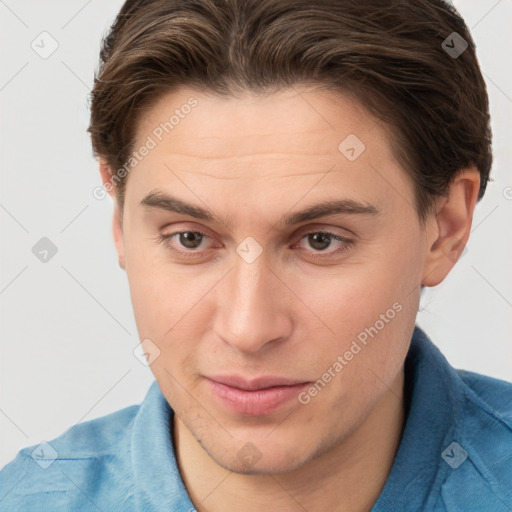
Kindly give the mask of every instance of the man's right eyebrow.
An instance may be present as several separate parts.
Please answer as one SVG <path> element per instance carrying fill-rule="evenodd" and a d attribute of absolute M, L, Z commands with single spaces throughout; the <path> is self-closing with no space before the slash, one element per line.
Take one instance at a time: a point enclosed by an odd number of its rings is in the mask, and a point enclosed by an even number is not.
<path fill-rule="evenodd" d="M 206 209 L 196 206 L 190 204 L 164 193 L 159 191 L 152 191 L 141 200 L 140 205 L 146 207 L 160 209 L 193 217 L 200 220 L 212 222 L 216 220 L 212 214 Z"/>

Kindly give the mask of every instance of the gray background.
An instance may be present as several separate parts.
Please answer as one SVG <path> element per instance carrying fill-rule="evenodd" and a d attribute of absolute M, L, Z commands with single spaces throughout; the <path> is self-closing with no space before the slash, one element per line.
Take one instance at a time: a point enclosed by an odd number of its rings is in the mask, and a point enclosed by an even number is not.
<path fill-rule="evenodd" d="M 132 354 L 138 342 L 125 274 L 118 266 L 110 231 L 112 207 L 111 199 L 95 200 L 91 191 L 101 183 L 86 131 L 88 123 L 87 95 L 91 87 L 101 38 L 123 2 L 119 1 L 0 1 L 0 62 L 1 176 L 0 199 L 1 250 L 0 259 L 1 355 L 0 421 L 1 441 L 0 467 L 12 459 L 20 448 L 54 438 L 76 422 L 89 420 L 142 400 L 153 378 L 151 372 Z M 494 181 L 477 209 L 468 249 L 446 281 L 425 295 L 418 321 L 455 367 L 460 367 L 512 381 L 512 240 L 510 227 L 512 218 L 511 133 L 512 107 L 512 75 L 508 63 L 512 37 L 508 25 L 512 15 L 512 0 L 467 0 L 454 2 L 472 31 L 490 95 L 494 136 Z M 58 250 L 45 264 L 31 250 L 42 237 L 48 237 Z M 48 57 L 53 44 L 59 47 Z"/>

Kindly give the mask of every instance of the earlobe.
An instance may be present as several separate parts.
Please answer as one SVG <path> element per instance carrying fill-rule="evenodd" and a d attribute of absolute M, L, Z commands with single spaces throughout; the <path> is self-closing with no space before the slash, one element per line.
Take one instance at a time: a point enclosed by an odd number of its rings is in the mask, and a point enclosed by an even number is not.
<path fill-rule="evenodd" d="M 440 198 L 436 211 L 427 222 L 427 252 L 423 272 L 422 284 L 426 286 L 435 286 L 442 282 L 456 263 L 460 258 L 464 250 L 470 234 L 474 209 L 477 201 L 480 182 L 480 175 L 476 167 L 470 167 L 459 172 L 455 177 L 449 189 L 448 197 Z"/>

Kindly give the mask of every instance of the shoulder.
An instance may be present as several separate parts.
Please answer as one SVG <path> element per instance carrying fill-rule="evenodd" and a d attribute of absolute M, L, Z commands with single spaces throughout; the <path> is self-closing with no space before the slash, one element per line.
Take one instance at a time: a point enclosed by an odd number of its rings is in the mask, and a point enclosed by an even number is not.
<path fill-rule="evenodd" d="M 130 442 L 133 423 L 140 406 L 134 405 L 96 419 L 74 425 L 58 437 L 47 442 L 27 447 L 21 450 L 13 461 L 6 465 L 0 472 L 0 511 L 42 510 L 95 510 L 94 499 L 100 499 L 103 504 L 112 502 L 112 510 L 128 510 L 131 497 L 132 479 L 130 457 Z"/>
<path fill-rule="evenodd" d="M 453 418 L 456 423 L 454 440 L 441 455 L 450 467 L 449 475 L 442 488 L 442 498 L 448 510 L 509 510 L 512 505 L 512 383 L 463 370 L 455 370 L 463 383 L 464 395 L 458 414 Z M 467 488 L 467 492 L 460 491 Z"/>

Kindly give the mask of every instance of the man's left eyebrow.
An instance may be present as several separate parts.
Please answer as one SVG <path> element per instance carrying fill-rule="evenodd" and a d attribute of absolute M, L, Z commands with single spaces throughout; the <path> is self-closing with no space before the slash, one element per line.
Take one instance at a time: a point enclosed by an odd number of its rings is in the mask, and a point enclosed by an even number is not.
<path fill-rule="evenodd" d="M 314 220 L 321 217 L 338 214 L 360 215 L 377 216 L 382 213 L 375 205 L 360 202 L 348 199 L 341 200 L 331 200 L 316 204 L 304 210 L 291 214 L 286 215 L 281 219 L 281 223 L 285 225 L 291 225 L 306 221 Z"/>

